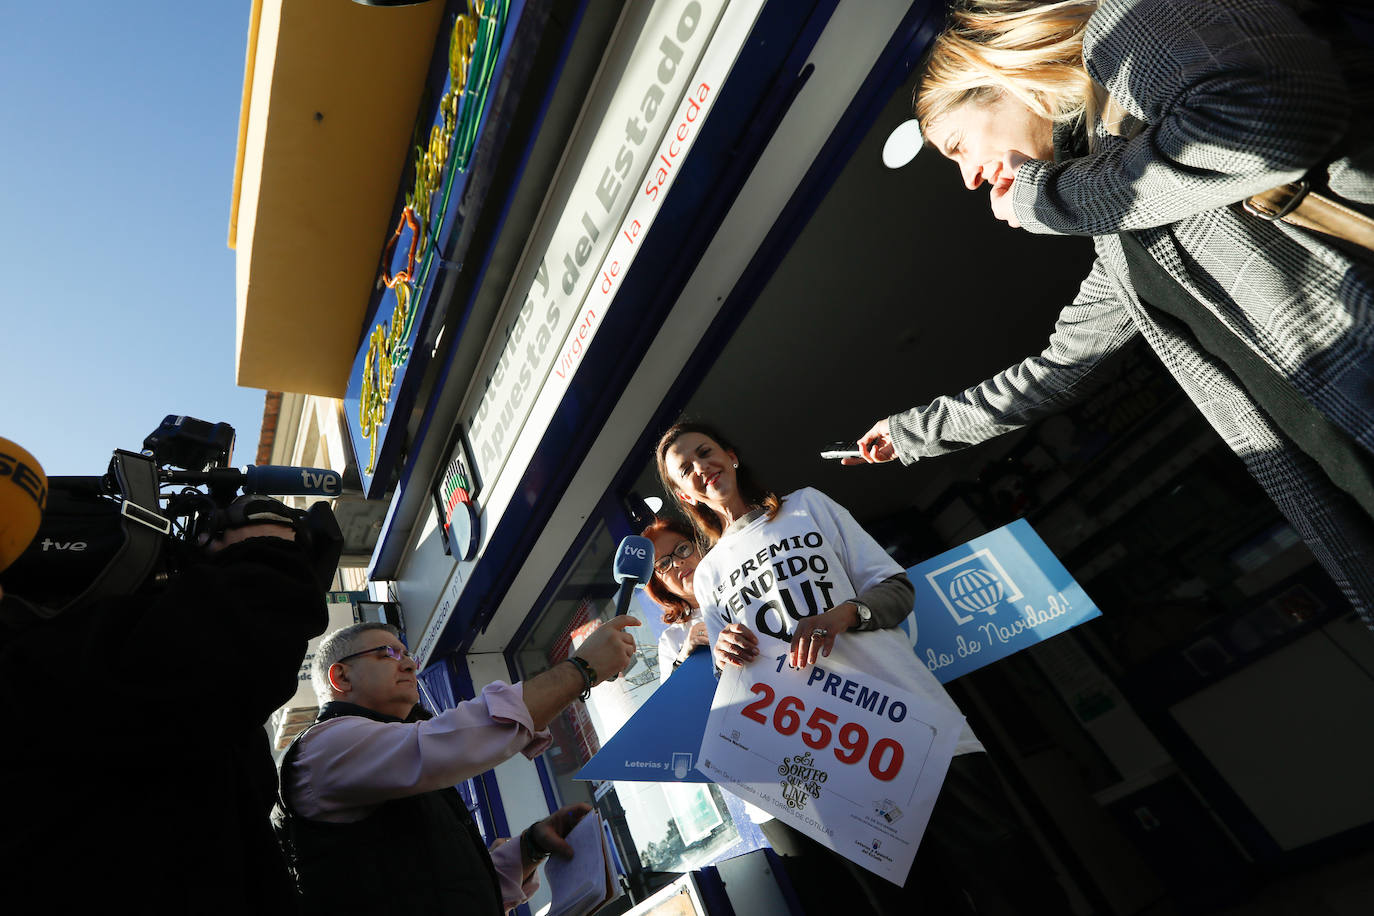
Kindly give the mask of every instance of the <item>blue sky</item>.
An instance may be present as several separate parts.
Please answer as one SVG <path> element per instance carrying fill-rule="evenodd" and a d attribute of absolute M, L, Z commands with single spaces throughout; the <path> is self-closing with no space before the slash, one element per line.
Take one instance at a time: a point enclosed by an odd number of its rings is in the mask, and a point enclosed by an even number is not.
<path fill-rule="evenodd" d="M 254 463 L 265 393 L 235 386 L 234 253 L 226 245 L 250 3 L 246 0 L 108 2 L 104 0 L 7 0 L 0 8 L 0 267 L 5 278 L 0 298 L 0 433 L 34 453 L 49 475 L 101 474 L 116 446 L 136 450 L 167 413 L 186 414 L 236 427 L 235 464 Z"/>

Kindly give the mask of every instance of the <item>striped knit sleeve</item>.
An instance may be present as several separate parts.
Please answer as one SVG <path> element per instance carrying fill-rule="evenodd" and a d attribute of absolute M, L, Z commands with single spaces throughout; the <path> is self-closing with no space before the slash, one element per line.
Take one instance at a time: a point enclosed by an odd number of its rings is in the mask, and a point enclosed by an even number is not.
<path fill-rule="evenodd" d="M 956 395 L 938 397 L 926 405 L 889 417 L 891 436 L 899 459 L 906 465 L 922 458 L 948 453 L 1020 428 L 1059 411 L 1094 388 L 1094 371 L 1106 357 L 1120 349 L 1137 333 L 1100 258 L 1082 284 L 1074 303 L 1062 311 L 1046 350 Z"/>
<path fill-rule="evenodd" d="M 1090 21 L 1083 46 L 1088 71 L 1127 112 L 1146 123 L 1142 131 L 1127 141 L 1103 137 L 1095 153 L 1055 163 L 1033 160 L 1018 169 L 1012 192 L 1015 212 L 1023 227 L 1033 232 L 1096 235 L 1165 225 L 1214 209 L 1299 178 L 1324 158 L 1344 133 L 1349 117 L 1348 95 L 1327 44 L 1312 34 L 1285 6 L 1273 0 L 1105 0 Z"/>

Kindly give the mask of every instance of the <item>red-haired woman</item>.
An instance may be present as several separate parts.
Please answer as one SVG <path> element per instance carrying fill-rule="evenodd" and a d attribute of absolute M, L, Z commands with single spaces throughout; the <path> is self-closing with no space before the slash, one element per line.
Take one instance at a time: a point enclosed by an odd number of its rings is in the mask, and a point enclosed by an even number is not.
<path fill-rule="evenodd" d="M 692 588 L 695 571 L 701 558 L 701 552 L 690 526 L 681 521 L 667 518 L 658 518 L 640 533 L 654 543 L 654 574 L 645 587 L 650 596 L 663 610 L 663 620 L 668 626 L 658 639 L 660 681 L 666 680 L 676 668 L 694 652 L 709 646 L 705 625 Z"/>

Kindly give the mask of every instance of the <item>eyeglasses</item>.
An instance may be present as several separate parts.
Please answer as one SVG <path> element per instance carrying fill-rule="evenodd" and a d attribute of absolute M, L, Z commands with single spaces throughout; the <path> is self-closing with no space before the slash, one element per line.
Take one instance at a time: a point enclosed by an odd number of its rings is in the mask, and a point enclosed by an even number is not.
<path fill-rule="evenodd" d="M 391 658 L 399 663 L 406 660 L 416 663 L 414 658 L 406 649 L 398 649 L 390 645 L 381 645 L 345 656 L 337 660 L 335 664 L 343 662 L 366 655 L 373 655 L 379 659 L 383 657 Z"/>
<path fill-rule="evenodd" d="M 684 540 L 677 545 L 671 552 L 655 561 L 654 568 L 658 574 L 663 575 L 678 561 L 684 561 L 693 555 L 696 551 L 696 546 L 692 541 Z"/>

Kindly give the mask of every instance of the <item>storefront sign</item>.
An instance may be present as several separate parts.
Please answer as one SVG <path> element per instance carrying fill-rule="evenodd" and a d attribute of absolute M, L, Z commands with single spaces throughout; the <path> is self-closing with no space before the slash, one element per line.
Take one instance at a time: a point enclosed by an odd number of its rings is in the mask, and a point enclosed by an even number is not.
<path fill-rule="evenodd" d="M 469 560 L 475 557 L 480 541 L 480 513 L 475 502 L 477 487 L 471 472 L 471 461 L 465 448 L 463 433 L 459 431 L 445 467 L 434 489 L 434 495 L 442 528 L 446 551 L 459 560 Z"/>
<path fill-rule="evenodd" d="M 563 397 L 656 214 L 699 132 L 762 7 L 762 0 L 732 0 L 722 15 L 723 0 L 659 0 L 646 17 L 621 78 L 617 81 L 580 171 L 571 181 L 561 215 L 550 218 L 551 230 L 538 230 L 531 250 L 541 254 L 522 265 L 457 419 L 467 433 L 473 476 L 483 485 L 487 526 L 495 524 L 512 489 L 500 476 L 519 440 L 522 453 L 516 463 L 523 469 Z M 436 643 L 456 605 L 467 575 L 460 566 L 454 573 L 426 629 L 420 648 L 423 654 Z"/>
<path fill-rule="evenodd" d="M 951 759 L 964 720 L 956 711 L 890 684 L 834 656 L 799 671 L 790 668 L 783 653 L 775 658 L 762 658 L 744 668 L 726 667 L 715 695 L 700 752 L 699 768 L 718 783 L 855 863 L 901 886 L 905 881 Z"/>
<path fill-rule="evenodd" d="M 445 46 L 449 73 L 426 137 L 415 147 L 410 165 L 415 178 L 384 250 L 380 300 L 375 311 L 376 321 L 358 353 L 350 377 L 346 399 L 365 492 L 371 499 L 380 495 L 371 484 L 385 460 L 388 418 L 411 364 L 412 348 L 432 291 L 427 288 L 438 247 L 454 219 L 449 202 L 461 197 L 471 156 L 488 103 L 508 22 L 519 15 L 520 0 L 470 0 L 465 11 L 455 17 Z"/>
<path fill-rule="evenodd" d="M 693 654 L 652 694 L 585 765 L 575 774 L 574 779 L 656 782 L 710 782 L 695 766 L 717 684 L 710 652 L 701 651 Z"/>
<path fill-rule="evenodd" d="M 648 15 L 562 211 L 539 256 L 528 261 L 515 288 L 524 292 L 508 302 L 477 376 L 480 381 L 459 419 L 468 429 L 478 477 L 495 481 L 534 410 L 546 421 L 578 369 L 659 206 L 694 141 L 756 11 L 718 47 L 722 0 L 659 0 Z M 730 14 L 744 22 L 744 8 L 759 4 L 732 3 Z M 702 54 L 715 32 L 710 54 Z"/>
<path fill-rule="evenodd" d="M 920 661 L 944 683 L 1101 615 L 1097 607 L 1025 520 L 1021 519 L 906 570 L 915 588 L 915 609 L 902 624 Z"/>
<path fill-rule="evenodd" d="M 436 608 L 419 637 L 411 648 L 412 654 L 419 668 L 424 669 L 431 661 L 431 655 L 442 633 L 454 606 L 466 583 L 470 565 L 456 564 L 453 569 Z"/>

